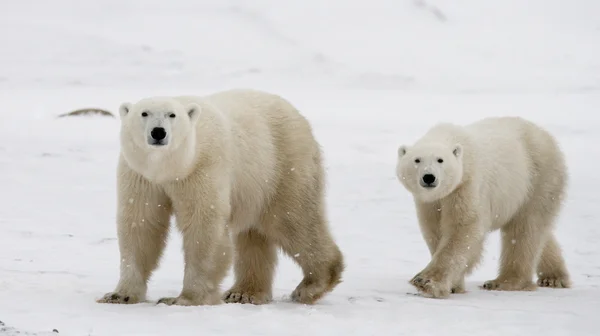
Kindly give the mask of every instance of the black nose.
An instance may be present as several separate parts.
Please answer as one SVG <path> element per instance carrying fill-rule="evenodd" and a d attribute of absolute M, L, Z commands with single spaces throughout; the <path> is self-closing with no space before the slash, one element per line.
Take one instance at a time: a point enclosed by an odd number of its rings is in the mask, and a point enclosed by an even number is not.
<path fill-rule="evenodd" d="M 151 133 L 151 137 L 156 140 L 163 140 L 166 136 L 166 132 L 164 128 L 160 127 L 156 127 L 152 129 Z"/>
<path fill-rule="evenodd" d="M 426 174 L 424 175 L 423 175 L 422 179 L 424 183 L 429 185 L 435 182 L 436 179 L 435 175 L 431 174 Z"/>

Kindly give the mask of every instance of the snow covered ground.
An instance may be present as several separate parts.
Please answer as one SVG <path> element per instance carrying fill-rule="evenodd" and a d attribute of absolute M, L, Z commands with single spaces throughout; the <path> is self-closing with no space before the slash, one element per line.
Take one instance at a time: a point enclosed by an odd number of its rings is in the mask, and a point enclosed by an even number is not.
<path fill-rule="evenodd" d="M 593 0 L 564 1 L 466 0 L 454 4 L 439 0 L 342 0 L 285 2 L 272 0 L 204 1 L 110 0 L 97 1 L 55 0 L 20 0 L 0 3 L 0 185 L 0 322 L 0 335 L 61 335 L 409 335 L 597 335 L 600 312 L 600 225 L 597 166 L 600 154 L 600 24 L 600 3 Z M 58 114 L 89 105 L 115 110 L 121 102 L 155 94 L 206 93 L 239 86 L 267 89 L 285 95 L 310 119 L 324 148 L 328 173 L 328 203 L 332 229 L 348 263 L 343 284 L 313 307 L 294 304 L 287 297 L 301 279 L 301 272 L 289 258 L 281 257 L 275 284 L 275 303 L 263 306 L 170 307 L 148 303 L 130 306 L 96 304 L 95 299 L 114 288 L 118 277 L 118 252 L 115 228 L 115 170 L 118 147 L 119 119 L 103 117 L 55 118 Z M 481 291 L 478 285 L 495 277 L 499 253 L 499 234 L 491 234 L 487 242 L 484 263 L 467 281 L 468 293 L 440 301 L 419 297 L 407 281 L 430 261 L 427 249 L 418 229 L 411 198 L 394 178 L 397 145 L 412 142 L 436 121 L 466 122 L 493 115 L 520 115 L 542 124 L 557 136 L 567 156 L 571 175 L 568 199 L 557 230 L 574 282 L 573 289 L 512 293 Z M 183 268 L 179 235 L 174 231 L 162 262 L 149 285 L 149 299 L 177 295 L 181 287 Z M 230 275 L 222 287 L 233 283 Z"/>

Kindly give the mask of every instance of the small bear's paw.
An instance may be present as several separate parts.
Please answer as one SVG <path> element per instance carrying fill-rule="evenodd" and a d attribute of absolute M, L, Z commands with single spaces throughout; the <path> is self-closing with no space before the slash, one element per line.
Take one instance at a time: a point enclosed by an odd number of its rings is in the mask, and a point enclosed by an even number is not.
<path fill-rule="evenodd" d="M 413 277 L 409 282 L 411 284 L 417 288 L 424 296 L 434 298 L 447 298 L 450 294 L 452 290 L 451 286 L 441 276 L 439 272 L 431 271 L 422 271 Z"/>
<path fill-rule="evenodd" d="M 571 282 L 568 276 L 550 276 L 548 277 L 544 276 L 540 276 L 537 281 L 537 285 L 540 287 L 557 288 L 570 288 L 571 286 Z"/>
<path fill-rule="evenodd" d="M 138 303 L 142 301 L 140 297 L 136 295 L 132 295 L 123 293 L 111 292 L 106 294 L 100 299 L 96 300 L 97 303 L 123 304 L 134 304 Z"/>
<path fill-rule="evenodd" d="M 192 297 L 187 295 L 181 295 L 177 297 L 165 297 L 158 300 L 156 304 L 164 304 L 169 306 L 173 305 L 182 306 L 189 306 L 212 305 L 217 305 L 222 303 L 221 299 L 219 295 L 210 295 L 200 295 Z"/>
<path fill-rule="evenodd" d="M 234 303 L 249 304 L 260 305 L 270 303 L 272 300 L 272 296 L 270 293 L 258 291 L 246 290 L 239 288 L 232 288 L 224 293 L 222 297 L 223 301 L 227 303 Z"/>
<path fill-rule="evenodd" d="M 481 288 L 486 290 L 507 291 L 532 291 L 536 290 L 537 286 L 533 282 L 529 280 L 519 279 L 505 279 L 497 278 L 497 279 L 484 282 Z"/>

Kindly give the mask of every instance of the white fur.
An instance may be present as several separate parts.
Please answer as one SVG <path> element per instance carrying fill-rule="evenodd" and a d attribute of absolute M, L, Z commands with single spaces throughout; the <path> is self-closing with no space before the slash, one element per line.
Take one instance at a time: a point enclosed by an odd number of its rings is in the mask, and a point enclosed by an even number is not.
<path fill-rule="evenodd" d="M 463 172 L 462 151 L 462 146 L 458 143 L 433 142 L 429 144 L 418 143 L 419 147 L 410 149 L 410 160 L 407 159 L 398 161 L 397 171 L 400 179 L 404 186 L 414 194 L 420 200 L 426 202 L 431 202 L 442 198 L 446 196 L 455 189 L 462 179 Z M 435 187 L 431 188 L 426 188 L 422 186 L 423 182 L 423 177 L 427 174 L 435 176 Z M 399 159 L 408 154 L 409 149 L 407 146 L 401 146 L 398 151 Z"/>
<path fill-rule="evenodd" d="M 120 140 L 123 156 L 131 167 L 149 180 L 158 183 L 185 176 L 189 173 L 195 159 L 196 137 L 196 124 L 203 110 L 198 103 L 169 97 L 152 97 L 143 99 L 135 104 L 123 103 L 119 108 L 122 123 Z M 161 146 L 155 146 L 150 143 L 151 132 L 154 127 L 163 127 L 167 134 L 165 145 Z M 147 116 L 142 116 L 143 112 Z"/>
<path fill-rule="evenodd" d="M 566 168 L 563 155 L 553 137 L 546 131 L 532 123 L 520 118 L 505 117 L 485 119 L 463 127 L 445 123 L 434 126 L 412 146 L 401 146 L 398 150 L 397 176 L 402 185 L 413 194 L 421 229 L 432 255 L 432 262 L 411 281 L 419 290 L 436 297 L 446 296 L 450 291 L 460 291 L 464 285 L 464 275 L 469 273 L 478 262 L 481 255 L 483 241 L 489 231 L 503 229 L 503 253 L 499 278 L 485 284 L 489 289 L 522 290 L 531 288 L 530 283 L 535 267 L 539 264 L 547 274 L 540 278 L 541 283 L 560 282 L 564 288 L 569 286 L 568 275 L 558 248 L 551 231 L 554 221 L 560 210 L 567 180 Z M 436 175 L 436 187 L 426 189 L 421 181 L 426 173 Z"/>
<path fill-rule="evenodd" d="M 340 281 L 344 266 L 343 258 L 328 229 L 324 205 L 324 173 L 319 145 L 307 120 L 288 102 L 279 96 L 255 90 L 230 90 L 202 97 L 188 96 L 145 98 L 134 104 L 121 104 L 121 155 L 117 173 L 118 195 L 117 222 L 121 263 L 120 280 L 114 292 L 106 294 L 99 302 L 110 303 L 136 303 L 145 299 L 148 279 L 156 267 L 165 244 L 171 215 L 175 215 L 177 228 L 182 232 L 185 266 L 182 293 L 177 297 L 158 300 L 166 304 L 185 305 L 217 304 L 222 302 L 219 286 L 229 269 L 234 253 L 236 282 L 223 296 L 227 302 L 266 303 L 271 300 L 273 276 L 277 259 L 276 246 L 295 258 L 306 276 L 291 295 L 295 301 L 311 304 L 333 289 Z M 234 251 L 229 233 L 234 233 Z M 165 131 L 159 137 L 156 128 Z"/>

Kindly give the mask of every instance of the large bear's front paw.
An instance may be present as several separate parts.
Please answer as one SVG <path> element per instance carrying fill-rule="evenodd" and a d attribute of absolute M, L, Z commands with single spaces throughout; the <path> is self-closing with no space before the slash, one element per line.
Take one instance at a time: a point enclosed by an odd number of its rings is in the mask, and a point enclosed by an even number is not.
<path fill-rule="evenodd" d="M 237 289 L 232 288 L 224 293 L 222 298 L 224 302 L 229 303 L 234 303 L 249 304 L 260 305 L 270 303 L 272 300 L 272 294 L 264 292 L 259 292 L 247 290 Z"/>
<path fill-rule="evenodd" d="M 539 287 L 558 288 L 570 288 L 572 285 L 570 280 L 568 276 L 540 276 L 538 279 L 537 284 Z"/>
<path fill-rule="evenodd" d="M 142 301 L 140 297 L 136 295 L 132 295 L 124 293 L 112 292 L 105 294 L 102 298 L 95 301 L 99 303 L 122 304 L 134 304 L 138 303 Z"/>
<path fill-rule="evenodd" d="M 427 297 L 438 298 L 447 298 L 450 294 L 452 289 L 448 281 L 444 279 L 440 272 L 424 270 L 413 277 L 409 282 L 411 284 L 417 288 L 422 294 Z"/>
<path fill-rule="evenodd" d="M 487 290 L 506 291 L 534 291 L 537 287 L 531 280 L 514 278 L 515 279 L 506 279 L 496 278 L 498 279 L 486 281 L 480 288 Z"/>
<path fill-rule="evenodd" d="M 168 297 L 162 298 L 157 301 L 157 304 L 164 304 L 169 306 L 173 305 L 184 306 L 189 306 L 212 305 L 217 305 L 222 303 L 220 295 L 216 294 L 210 294 L 205 295 L 198 295 L 193 297 L 186 295 L 181 295 L 177 297 Z"/>

